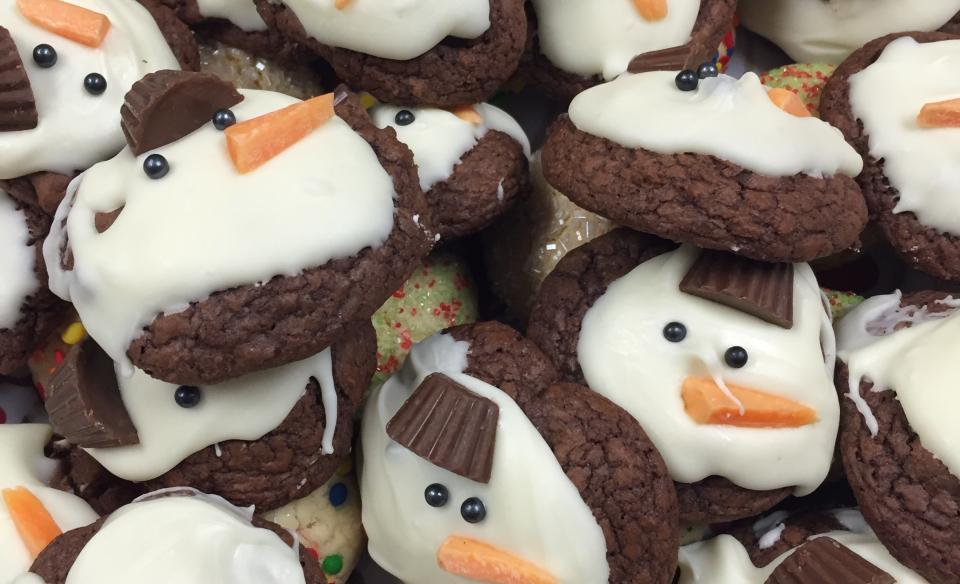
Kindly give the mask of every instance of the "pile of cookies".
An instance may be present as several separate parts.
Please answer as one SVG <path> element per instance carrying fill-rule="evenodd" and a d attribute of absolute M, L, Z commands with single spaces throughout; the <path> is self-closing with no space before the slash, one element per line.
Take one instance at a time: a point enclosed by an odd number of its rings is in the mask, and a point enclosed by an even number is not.
<path fill-rule="evenodd" d="M 960 177 L 960 0 L 740 0 L 644 0 L 0 0 L 0 584 L 224 583 L 503 584 L 803 584 L 960 583 L 960 444 L 950 383 L 960 339 L 960 214 L 952 196 Z M 739 42 L 758 47 L 761 34 L 787 53 L 772 71 L 746 71 L 731 60 L 737 20 Z"/>

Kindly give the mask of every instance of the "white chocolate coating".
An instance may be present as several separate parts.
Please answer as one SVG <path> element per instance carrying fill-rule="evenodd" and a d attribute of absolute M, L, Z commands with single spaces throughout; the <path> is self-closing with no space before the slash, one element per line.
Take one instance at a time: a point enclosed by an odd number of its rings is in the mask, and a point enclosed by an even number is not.
<path fill-rule="evenodd" d="M 40 171 L 53 171 L 68 175 L 116 154 L 125 145 L 120 126 L 120 111 L 124 96 L 133 83 L 148 73 L 162 69 L 180 69 L 177 61 L 151 16 L 136 0 L 70 0 L 74 4 L 107 15 L 112 24 L 101 47 L 86 47 L 30 23 L 19 11 L 14 0 L 0 0 L 0 23 L 11 32 L 31 84 L 39 117 L 38 127 L 18 132 L 0 132 L 0 179 L 9 179 Z M 32 51 L 40 43 L 50 44 L 58 52 L 58 62 L 52 68 L 42 69 L 33 62 Z M 107 80 L 107 90 L 99 96 L 90 95 L 84 88 L 84 77 L 91 72 L 101 73 Z"/>
<path fill-rule="evenodd" d="M 851 107 L 855 116 L 862 121 L 868 140 L 870 153 L 874 158 L 884 160 L 883 171 L 899 195 L 894 213 L 913 212 L 922 224 L 953 235 L 960 235 L 960 164 L 960 128 L 923 129 L 917 124 L 916 117 L 925 103 L 960 98 L 960 85 L 955 78 L 956 71 L 960 70 L 960 40 L 920 43 L 905 37 L 891 42 L 875 62 L 849 78 Z"/>
<path fill-rule="evenodd" d="M 257 32 L 266 30 L 267 26 L 258 12 L 254 0 L 197 0 L 200 14 L 206 18 L 221 18 L 227 20 L 244 31 L 249 32 Z"/>
<path fill-rule="evenodd" d="M 426 192 L 435 184 L 449 178 L 463 157 L 490 129 L 506 133 L 523 146 L 526 155 L 530 156 L 530 143 L 523 129 L 509 114 L 492 105 L 483 103 L 473 106 L 484 120 L 479 126 L 464 120 L 447 110 L 435 108 L 404 108 L 382 104 L 371 109 L 371 117 L 379 128 L 391 127 L 396 130 L 398 139 L 412 150 L 419 174 L 421 188 Z M 404 110 L 410 111 L 415 117 L 414 122 L 405 126 L 398 125 L 395 120 L 397 113 Z"/>
<path fill-rule="evenodd" d="M 669 0 L 667 17 L 658 21 L 645 20 L 630 0 L 534 0 L 538 23 L 540 50 L 554 65 L 565 71 L 588 77 L 600 75 L 608 81 L 625 72 L 631 60 L 639 54 L 682 45 L 689 41 L 700 9 L 701 0 Z"/>
<path fill-rule="evenodd" d="M 620 405 L 637 419 L 662 454 L 675 481 L 691 483 L 713 475 L 723 476 L 741 487 L 758 490 L 795 486 L 798 496 L 811 492 L 822 482 L 830 468 L 838 426 L 839 406 L 833 383 L 833 330 L 812 270 L 805 264 L 795 264 L 793 328 L 785 329 L 729 307 L 680 292 L 679 283 L 700 253 L 695 247 L 685 246 L 645 262 L 612 284 L 584 315 L 578 348 L 578 359 L 589 387 Z M 816 410 L 817 422 L 796 428 L 752 428 L 697 423 L 686 414 L 681 394 L 682 381 L 689 375 L 704 376 L 792 399 Z M 738 370 L 724 365 L 724 352 L 735 345 L 747 349 L 748 363 Z M 670 321 L 686 325 L 687 337 L 677 344 L 666 340 L 661 332 Z"/>
<path fill-rule="evenodd" d="M 394 218 L 394 184 L 369 144 L 343 120 L 337 116 L 252 173 L 238 175 L 228 154 L 224 134 L 209 124 L 178 141 L 135 158 L 128 148 L 110 161 L 96 165 L 73 182 L 44 247 L 53 292 L 73 302 L 89 333 L 129 376 L 132 369 L 126 356 L 127 347 L 159 313 L 175 313 L 219 290 L 267 281 L 276 276 L 293 276 L 334 259 L 351 257 L 364 248 L 380 246 L 392 230 Z M 272 92 L 243 90 L 244 100 L 232 109 L 240 122 L 298 102 L 295 98 Z M 142 170 L 143 159 L 157 151 L 169 160 L 170 174 L 159 180 L 150 180 Z M 123 207 L 123 212 L 108 231 L 98 235 L 94 223 L 95 213 Z M 67 235 L 76 261 L 72 272 L 60 269 L 60 242 Z M 69 211 L 65 233 L 59 224 Z"/>
<path fill-rule="evenodd" d="M 490 0 L 352 0 L 344 9 L 336 9 L 334 0 L 278 0 L 296 14 L 308 35 L 325 45 L 348 49 L 373 56 L 397 60 L 409 60 L 426 53 L 448 36 L 464 39 L 476 39 L 490 28 Z"/>
<path fill-rule="evenodd" d="M 740 18 L 745 27 L 766 37 L 778 45 L 797 62 L 838 64 L 854 51 L 870 41 L 890 33 L 905 31 L 932 31 L 944 26 L 960 9 L 960 0 L 741 0 L 738 5 Z"/>
<path fill-rule="evenodd" d="M 790 176 L 801 173 L 817 177 L 828 177 L 838 174 L 857 176 L 862 169 L 862 159 L 844 139 L 840 131 L 816 117 L 801 118 L 784 112 L 767 97 L 767 90 L 754 73 L 747 73 L 739 80 L 726 75 L 701 80 L 697 90 L 689 92 L 680 91 L 675 84 L 676 72 L 657 72 L 623 75 L 615 80 L 589 89 L 575 97 L 569 108 L 570 121 L 581 131 L 610 140 L 628 148 L 642 148 L 663 154 L 688 153 L 711 155 L 767 176 Z"/>
<path fill-rule="evenodd" d="M 56 462 L 44 457 L 44 449 L 52 434 L 50 427 L 45 424 L 0 424 L 0 490 L 26 487 L 41 501 L 61 530 L 65 531 L 90 524 L 97 519 L 97 514 L 80 498 L 68 493 L 45 486 L 55 470 Z M 7 583 L 30 568 L 32 559 L 17 530 L 1 497 L 0 499 L 0 558 L 0 583 Z"/>
<path fill-rule="evenodd" d="M 505 550 L 549 572 L 563 584 L 602 584 L 608 581 L 609 567 L 606 560 L 606 544 L 600 526 L 542 437 L 518 406 L 502 391 L 464 373 L 470 344 L 440 333 L 415 346 L 403 369 L 369 398 L 362 425 L 363 463 L 361 486 L 363 523 L 369 538 L 369 552 L 375 561 L 403 581 L 420 584 L 475 584 L 475 581 L 449 574 L 437 566 L 437 550 L 449 535 L 473 538 Z M 498 431 L 490 484 L 481 484 L 440 469 L 389 439 L 385 431 L 386 424 L 427 375 L 438 371 L 499 405 Z M 474 495 L 486 504 L 486 520 L 470 525 L 460 516 L 460 503 Z M 449 488 L 449 502 L 441 508 L 432 508 L 424 501 L 424 489 L 435 482 Z"/>
<path fill-rule="evenodd" d="M 39 284 L 34 269 L 36 254 L 34 246 L 28 246 L 30 236 L 25 216 L 17 207 L 15 201 L 0 189 L 0 266 L 0 330 L 13 327 L 20 318 L 21 306 L 26 298 L 36 290 Z"/>
<path fill-rule="evenodd" d="M 305 581 L 297 549 L 289 547 L 275 532 L 252 526 L 248 517 L 218 498 L 196 495 L 192 496 L 173 496 L 135 502 L 113 513 L 81 551 L 67 576 L 66 584 L 127 584 L 131 582 L 146 584 L 208 584 L 218 582 L 237 584 L 299 584 Z"/>

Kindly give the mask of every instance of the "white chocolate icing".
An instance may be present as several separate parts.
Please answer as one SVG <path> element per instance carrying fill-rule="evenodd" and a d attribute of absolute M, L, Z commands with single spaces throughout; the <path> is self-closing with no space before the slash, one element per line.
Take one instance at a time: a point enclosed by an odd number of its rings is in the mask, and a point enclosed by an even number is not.
<path fill-rule="evenodd" d="M 107 15 L 112 24 L 100 48 L 87 47 L 32 24 L 20 13 L 15 0 L 0 0 L 0 23 L 10 31 L 30 81 L 39 117 L 39 124 L 35 129 L 16 132 L 0 132 L 0 179 L 9 179 L 44 170 L 70 175 L 112 155 L 123 147 L 124 139 L 120 127 L 120 110 L 124 96 L 133 83 L 148 73 L 162 69 L 179 69 L 177 61 L 150 14 L 136 0 L 70 0 L 74 4 Z M 42 69 L 33 62 L 32 51 L 40 43 L 50 44 L 58 52 L 58 61 L 52 68 Z M 94 97 L 84 89 L 84 77 L 91 72 L 101 73 L 107 80 L 107 88 L 103 94 Z"/>
<path fill-rule="evenodd" d="M 631 0 L 534 0 L 538 23 L 538 36 L 541 51 L 557 68 L 586 77 L 599 75 L 608 81 L 625 72 L 631 60 L 639 54 L 682 45 L 689 41 L 700 9 L 701 0 L 669 0 L 667 17 L 658 21 L 650 21 L 643 18 Z"/>
<path fill-rule="evenodd" d="M 473 106 L 484 120 L 479 126 L 464 120 L 447 110 L 435 108 L 404 108 L 382 104 L 371 109 L 371 117 L 379 128 L 393 127 L 397 133 L 397 138 L 412 150 L 419 174 L 421 188 L 426 192 L 435 184 L 449 178 L 463 157 L 490 130 L 500 131 L 510 136 L 523 146 L 526 155 L 530 157 L 530 145 L 529 140 L 522 128 L 509 114 L 492 105 L 483 103 Z M 395 120 L 397 113 L 404 110 L 410 111 L 415 117 L 414 122 L 405 126 L 398 125 Z"/>
<path fill-rule="evenodd" d="M 470 345 L 441 333 L 415 346 L 404 368 L 368 399 L 362 426 L 363 462 L 361 485 L 363 523 L 369 538 L 369 552 L 376 562 L 403 581 L 420 584 L 470 584 L 476 581 L 452 575 L 437 567 L 437 550 L 447 537 L 453 535 L 477 539 L 507 551 L 546 570 L 562 583 L 602 584 L 608 581 L 609 567 L 606 560 L 606 544 L 600 526 L 542 437 L 516 404 L 504 392 L 463 373 Z M 480 484 L 439 468 L 389 439 L 385 431 L 386 424 L 428 374 L 440 371 L 474 392 L 495 402 L 499 408 L 498 432 L 490 484 Z M 488 514 L 484 521 L 469 525 L 460 515 L 460 504 L 467 498 L 476 496 L 484 502 Z M 439 509 L 428 506 L 424 499 L 424 489 L 435 482 L 449 488 L 449 502 Z"/>
<path fill-rule="evenodd" d="M 960 9 L 960 0 L 740 0 L 739 13 L 744 26 L 766 37 L 778 45 L 796 61 L 810 63 L 840 63 L 851 53 L 873 39 L 895 32 L 906 31 L 930 31 L 938 29 L 948 22 Z"/>
<path fill-rule="evenodd" d="M 960 235 L 960 202 L 956 201 L 960 193 L 960 128 L 923 129 L 917 124 L 916 117 L 925 103 L 960 98 L 960 84 L 954 76 L 960 68 L 960 40 L 919 43 L 908 36 L 891 42 L 875 62 L 849 78 L 851 108 L 855 116 L 862 121 L 872 157 L 883 160 L 883 171 L 892 187 L 899 191 L 894 213 L 913 212 L 922 224 L 955 235 Z"/>
<path fill-rule="evenodd" d="M 679 552 L 680 584 L 764 584 L 769 576 L 796 548 L 789 550 L 761 569 L 754 566 L 742 544 L 731 535 L 721 535 L 711 539 L 681 547 Z M 893 558 L 872 532 L 864 533 L 854 533 L 846 531 L 833 531 L 815 537 L 830 537 L 895 578 L 898 584 L 927 584 L 925 580 Z"/>
<path fill-rule="evenodd" d="M 0 490 L 26 487 L 41 501 L 61 530 L 65 531 L 90 524 L 97 519 L 97 514 L 81 499 L 71 494 L 45 486 L 55 471 L 56 463 L 44 457 L 44 449 L 52 434 L 50 427 L 45 424 L 0 424 Z M 0 559 L 0 583 L 10 582 L 20 574 L 29 569 L 32 559 L 17 530 L 1 497 L 0 500 Z"/>
<path fill-rule="evenodd" d="M 254 0 L 197 0 L 200 14 L 206 18 L 221 18 L 227 20 L 244 31 L 249 32 L 255 32 L 267 30 L 267 26 L 258 12 Z"/>
<path fill-rule="evenodd" d="M 51 233 L 43 246 L 53 292 L 74 303 L 90 335 L 130 374 L 131 368 L 125 353 L 129 344 L 159 313 L 175 313 L 219 290 L 267 281 L 276 276 L 292 276 L 335 259 L 350 257 L 367 247 L 380 246 L 392 230 L 394 218 L 394 184 L 369 144 L 337 116 L 252 173 L 238 175 L 228 154 L 224 134 L 209 124 L 178 141 L 135 158 L 128 148 L 108 162 L 98 164 L 72 182 L 67 197 L 58 210 Z M 245 100 L 232 109 L 240 122 L 300 101 L 278 93 L 244 90 Z M 150 180 L 142 170 L 143 159 L 155 152 L 167 157 L 170 173 L 160 180 Z M 108 231 L 98 234 L 94 225 L 94 213 L 123 207 L 123 212 Z M 67 235 L 75 260 L 72 272 L 60 269 L 60 244 Z M 69 211 L 65 232 L 59 225 Z"/>
<path fill-rule="evenodd" d="M 397 60 L 413 59 L 427 52 L 449 36 L 464 39 L 476 39 L 490 28 L 490 0 L 356 0 L 352 0 L 344 9 L 336 9 L 334 0 L 277 0 L 292 10 L 303 25 L 308 35 L 323 44 L 355 51 L 379 57 Z"/>
<path fill-rule="evenodd" d="M 25 299 L 36 290 L 39 284 L 34 269 L 36 258 L 36 247 L 28 246 L 30 235 L 25 216 L 17 207 L 15 201 L 0 189 L 0 247 L 3 251 L 0 255 L 0 329 L 12 328 L 20 318 L 21 307 Z"/>
<path fill-rule="evenodd" d="M 255 373 L 217 385 L 201 387 L 202 399 L 194 408 L 182 408 L 175 402 L 174 394 L 179 386 L 154 379 L 137 368 L 130 377 L 118 376 L 121 396 L 139 436 L 140 444 L 119 447 L 84 449 L 112 473 L 127 480 L 141 482 L 155 478 L 172 469 L 190 455 L 228 440 L 256 441 L 280 425 L 303 395 L 311 377 L 319 381 L 327 418 L 324 429 L 324 452 L 314 454 L 318 457 L 333 452 L 332 440 L 337 420 L 337 403 L 332 374 L 331 350 L 329 348 L 314 357 L 277 368 Z"/>
<path fill-rule="evenodd" d="M 610 285 L 584 316 L 578 347 L 578 359 L 589 387 L 620 405 L 638 420 L 662 454 L 674 480 L 688 484 L 718 474 L 743 487 L 760 491 L 795 485 L 798 496 L 811 492 L 821 483 L 830 468 L 838 426 L 839 406 L 833 383 L 834 334 L 813 272 L 807 264 L 795 264 L 793 328 L 785 329 L 729 307 L 681 292 L 678 285 L 700 252 L 690 245 L 646 261 Z M 686 414 L 681 394 L 682 381 L 689 375 L 709 376 L 726 384 L 735 384 L 795 400 L 815 410 L 818 419 L 815 423 L 795 428 L 752 428 L 697 423 Z M 747 349 L 748 363 L 738 370 L 724 365 L 724 352 L 735 345 Z M 685 324 L 688 336 L 678 344 L 667 341 L 661 332 L 670 321 Z"/>
<path fill-rule="evenodd" d="M 802 173 L 817 177 L 841 174 L 856 176 L 862 169 L 862 159 L 844 139 L 840 131 L 816 117 L 801 118 L 784 112 L 767 97 L 767 90 L 754 73 L 747 73 L 739 80 L 726 75 L 701 80 L 697 91 L 686 92 L 679 90 L 675 83 L 676 72 L 657 71 L 638 74 L 625 74 L 613 81 L 588 89 L 574 98 L 569 108 L 570 119 L 579 130 L 607 139 L 629 148 L 644 148 L 661 154 L 694 153 L 718 157 L 758 173 L 770 176 L 789 176 Z"/>
<path fill-rule="evenodd" d="M 223 504 L 222 499 L 197 496 L 173 496 L 135 502 L 114 512 L 80 552 L 66 579 L 66 584 L 125 584 L 132 582 L 147 584 L 207 584 L 217 582 L 236 584 L 297 584 L 305 581 L 298 550 L 289 546 L 274 532 L 253 526 L 245 515 Z"/>

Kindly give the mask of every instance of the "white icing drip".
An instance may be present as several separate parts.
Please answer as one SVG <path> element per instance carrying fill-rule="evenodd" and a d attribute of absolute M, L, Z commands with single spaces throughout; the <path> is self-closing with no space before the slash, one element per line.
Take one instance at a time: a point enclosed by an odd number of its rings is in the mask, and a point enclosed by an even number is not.
<path fill-rule="evenodd" d="M 960 235 L 960 205 L 957 201 L 960 181 L 960 128 L 923 129 L 917 124 L 916 117 L 926 103 L 960 98 L 960 85 L 955 78 L 956 71 L 960 70 L 960 39 L 920 44 L 908 36 L 891 42 L 876 61 L 849 79 L 851 108 L 854 114 L 862 122 L 868 139 L 870 153 L 874 158 L 883 160 L 883 172 L 899 195 L 893 213 L 913 212 L 922 224 L 955 235 Z"/>
<path fill-rule="evenodd" d="M 343 9 L 335 9 L 334 0 L 277 0 L 291 9 L 298 17 L 308 35 L 325 45 L 344 48 L 379 57 L 398 60 L 409 60 L 426 53 L 448 36 L 466 39 L 476 39 L 490 28 L 490 0 L 353 0 Z"/>
<path fill-rule="evenodd" d="M 602 530 L 537 430 L 513 401 L 500 390 L 463 373 L 470 345 L 446 335 L 437 335 L 415 346 L 404 368 L 369 398 L 362 425 L 363 465 L 361 484 L 363 523 L 369 537 L 369 552 L 376 562 L 403 581 L 424 584 L 466 583 L 473 581 L 444 572 L 437 566 L 437 549 L 447 537 L 453 535 L 474 538 L 508 551 L 550 572 L 560 582 L 607 583 L 609 570 Z M 498 434 L 490 484 L 480 484 L 430 464 L 388 438 L 384 427 L 424 377 L 439 370 L 474 392 L 496 402 L 499 408 Z M 474 495 L 484 502 L 488 513 L 485 521 L 471 526 L 460 517 L 460 502 Z M 424 488 L 433 483 L 441 483 L 449 489 L 450 502 L 442 508 L 430 508 L 423 500 Z"/>
<path fill-rule="evenodd" d="M 645 262 L 612 284 L 584 316 L 578 348 L 579 361 L 589 386 L 626 409 L 639 421 L 661 452 L 675 480 L 690 483 L 716 474 L 744 487 L 759 490 L 796 486 L 796 494 L 807 494 L 821 483 L 830 467 L 839 420 L 839 406 L 834 385 L 831 352 L 833 334 L 812 269 L 805 264 L 795 264 L 793 328 L 785 329 L 729 307 L 680 292 L 679 283 L 700 252 L 694 247 L 685 246 Z M 681 394 L 682 381 L 690 375 L 718 377 L 728 385 L 736 384 L 795 400 L 815 410 L 818 422 L 797 428 L 750 428 L 696 423 L 686 414 Z M 737 370 L 721 364 L 725 351 L 734 345 L 746 348 L 749 358 L 746 366 Z M 687 336 L 681 343 L 671 343 L 661 335 L 665 324 L 675 321 L 686 325 Z"/>
<path fill-rule="evenodd" d="M 39 284 L 34 269 L 36 258 L 35 247 L 28 246 L 30 235 L 24 214 L 16 208 L 15 201 L 0 189 L 0 247 L 3 251 L 0 255 L 0 329 L 12 328 L 20 318 L 21 307 L 25 299 L 36 290 Z"/>
<path fill-rule="evenodd" d="M 474 106 L 483 119 L 483 123 L 477 125 L 465 120 L 446 110 L 434 108 L 405 108 L 381 104 L 371 109 L 371 116 L 375 124 L 380 128 L 392 127 L 397 133 L 397 138 L 412 150 L 419 174 L 421 188 L 426 192 L 435 184 L 448 179 L 465 154 L 472 149 L 489 130 L 496 130 L 506 133 L 523 146 L 526 154 L 530 155 L 529 140 L 521 127 L 509 114 L 491 105 L 483 103 Z M 413 123 L 403 126 L 396 124 L 396 114 L 404 109 L 413 113 L 415 118 Z"/>
<path fill-rule="evenodd" d="M 73 181 L 44 246 L 52 291 L 73 302 L 90 334 L 129 375 L 128 346 L 159 313 L 175 313 L 219 290 L 268 281 L 277 275 L 291 276 L 334 259 L 350 257 L 366 247 L 379 247 L 389 234 L 394 222 L 393 184 L 370 145 L 337 116 L 260 168 L 243 176 L 237 173 L 228 154 L 224 135 L 209 124 L 180 140 L 152 151 L 164 155 L 170 164 L 169 174 L 160 180 L 150 180 L 141 169 L 147 153 L 135 158 L 128 148 L 108 162 L 98 164 Z M 243 90 L 244 100 L 232 109 L 241 122 L 300 101 L 279 93 Z M 95 212 L 112 210 L 125 206 L 117 221 L 101 235 L 94 226 Z M 66 234 L 75 260 L 72 272 L 60 269 L 60 245 Z M 65 234 L 60 221 L 69 213 Z"/>
<path fill-rule="evenodd" d="M 81 551 L 67 576 L 66 584 L 125 584 L 131 582 L 146 584 L 165 584 L 171 582 L 186 584 L 207 584 L 213 582 L 229 582 L 237 584 L 297 584 L 305 581 L 298 553 L 271 531 L 255 527 L 233 510 L 225 508 L 220 502 L 207 500 L 205 496 L 174 496 L 132 503 L 113 513 Z"/>
<path fill-rule="evenodd" d="M 101 47 L 87 47 L 32 24 L 20 13 L 15 0 L 0 0 L 0 23 L 10 31 L 30 81 L 39 117 L 38 126 L 32 130 L 0 133 L 0 179 L 9 179 L 44 170 L 70 174 L 115 154 L 123 147 L 124 139 L 120 127 L 120 110 L 124 96 L 134 82 L 150 72 L 162 69 L 179 69 L 178 63 L 150 14 L 135 0 L 70 0 L 74 4 L 107 15 L 112 25 Z M 52 44 L 59 57 L 56 65 L 48 69 L 39 68 L 32 59 L 33 48 L 42 43 Z M 102 95 L 93 96 L 84 89 L 83 80 L 91 72 L 101 73 L 107 79 L 107 89 Z"/>
<path fill-rule="evenodd" d="M 145 502 L 171 496 L 184 496 L 197 497 L 203 499 L 206 503 L 218 506 L 224 510 L 232 513 L 246 522 L 251 523 L 255 514 L 255 506 L 240 507 L 231 503 L 219 495 L 203 493 L 197 489 L 190 487 L 167 487 L 169 488 L 158 489 L 139 496 L 132 503 Z M 292 547 L 296 550 L 296 545 Z"/>
<path fill-rule="evenodd" d="M 782 534 L 786 527 L 785 523 L 779 523 L 773 528 L 765 533 L 759 538 L 758 543 L 759 548 L 762 550 L 768 549 L 778 543 Z"/>
<path fill-rule="evenodd" d="M 862 169 L 862 159 L 844 139 L 840 131 L 816 117 L 801 118 L 784 112 L 767 97 L 767 91 L 754 73 L 747 73 L 739 80 L 725 75 L 700 81 L 698 91 L 682 92 L 675 85 L 675 72 L 658 71 L 639 74 L 625 74 L 613 81 L 586 90 L 572 100 L 569 110 L 570 120 L 580 130 L 612 141 L 629 148 L 643 148 L 663 154 L 692 153 L 716 156 L 758 173 L 770 176 L 789 176 L 802 173 L 817 177 L 841 174 L 856 176 Z"/>
<path fill-rule="evenodd" d="M 221 18 L 229 21 L 246 32 L 254 32 L 267 30 L 267 26 L 258 12 L 255 3 L 251 0 L 197 0 L 200 14 L 206 18 Z"/>
<path fill-rule="evenodd" d="M 739 12 L 744 26 L 768 38 L 778 45 L 796 61 L 803 63 L 839 63 L 855 50 L 872 40 L 893 32 L 908 31 L 933 31 L 944 25 L 960 10 L 960 0 L 740 0 Z"/>
<path fill-rule="evenodd" d="M 756 537 L 761 536 L 783 522 L 789 517 L 790 513 L 783 510 L 778 510 L 761 517 L 755 521 L 751 528 Z"/>
<path fill-rule="evenodd" d="M 329 348 L 314 357 L 277 368 L 252 374 L 217 385 L 200 387 L 202 394 L 200 403 L 192 408 L 183 408 L 175 403 L 174 394 L 179 386 L 154 379 L 137 368 L 129 378 L 118 374 L 121 396 L 139 435 L 140 444 L 120 447 L 85 449 L 113 474 L 125 479 L 138 482 L 153 479 L 172 469 L 190 455 L 228 440 L 256 441 L 280 425 L 303 395 L 311 377 L 318 381 L 327 418 L 324 430 L 324 454 L 333 454 L 332 438 L 337 419 L 337 396 L 332 377 L 331 352 Z"/>
<path fill-rule="evenodd" d="M 41 501 L 61 530 L 65 531 L 90 524 L 97 519 L 96 513 L 81 499 L 71 494 L 45 486 L 56 469 L 56 463 L 43 455 L 44 449 L 52 434 L 50 427 L 45 424 L 0 424 L 0 490 L 9 488 L 26 487 Z M 32 558 L 19 535 L 6 507 L 0 497 L 0 555 L 0 582 L 9 582 L 31 567 Z"/>
<path fill-rule="evenodd" d="M 633 57 L 643 53 L 683 45 L 689 40 L 700 8 L 700 0 L 669 0 L 667 17 L 658 21 L 649 21 L 643 18 L 631 0 L 533 0 L 537 15 L 540 50 L 555 65 L 565 71 L 588 77 L 600 74 L 608 81 L 625 72 Z"/>
<path fill-rule="evenodd" d="M 872 533 L 872 530 L 866 522 L 862 514 L 858 509 L 848 508 L 842 509 L 834 509 L 831 512 L 839 523 L 847 530 L 855 533 L 864 534 Z"/>
<path fill-rule="evenodd" d="M 213 446 L 215 454 L 218 458 L 222 456 L 222 451 L 219 443 L 215 443 Z"/>

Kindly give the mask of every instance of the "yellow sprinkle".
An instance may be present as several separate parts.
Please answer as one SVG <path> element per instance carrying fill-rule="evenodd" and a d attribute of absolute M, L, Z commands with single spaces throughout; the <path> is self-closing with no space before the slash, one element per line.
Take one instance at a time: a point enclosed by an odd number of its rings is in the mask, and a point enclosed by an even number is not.
<path fill-rule="evenodd" d="M 375 97 L 368 93 L 364 92 L 359 94 L 360 104 L 366 109 L 370 109 L 377 105 L 377 101 Z"/>
<path fill-rule="evenodd" d="M 61 337 L 62 341 L 68 345 L 75 345 L 84 339 L 86 335 L 85 327 L 79 322 L 74 322 L 62 333 Z"/>

